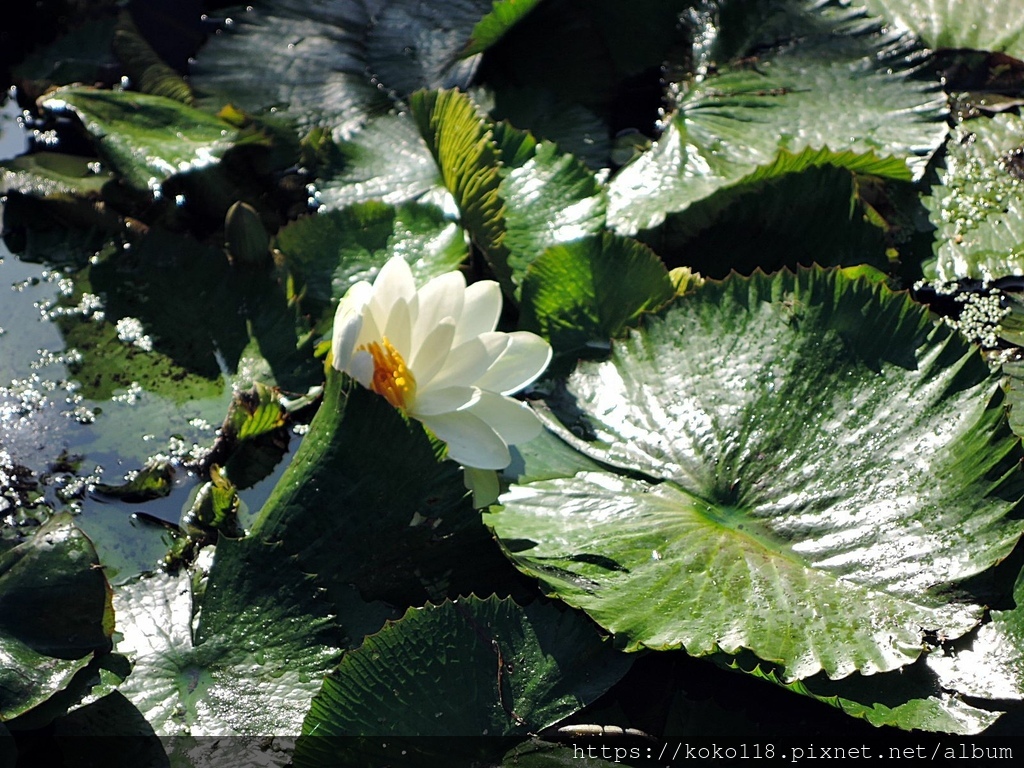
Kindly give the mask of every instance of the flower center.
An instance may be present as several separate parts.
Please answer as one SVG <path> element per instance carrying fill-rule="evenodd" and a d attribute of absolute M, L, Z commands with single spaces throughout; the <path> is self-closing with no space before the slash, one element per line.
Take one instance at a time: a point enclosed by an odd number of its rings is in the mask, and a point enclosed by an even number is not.
<path fill-rule="evenodd" d="M 371 354 L 374 364 L 374 370 L 371 389 L 386 399 L 391 405 L 404 411 L 415 397 L 416 383 L 404 360 L 388 339 L 384 337 L 381 342 L 375 342 L 361 346 Z"/>

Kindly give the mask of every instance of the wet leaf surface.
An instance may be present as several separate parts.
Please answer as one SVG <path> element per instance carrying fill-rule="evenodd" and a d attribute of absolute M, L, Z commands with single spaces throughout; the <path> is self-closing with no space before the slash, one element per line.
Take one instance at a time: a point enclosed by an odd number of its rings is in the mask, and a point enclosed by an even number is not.
<path fill-rule="evenodd" d="M 956 583 L 989 568 L 1010 553 L 1023 528 L 1014 515 L 1022 489 L 1016 465 L 1021 451 L 1002 414 L 1001 393 L 981 356 L 943 328 L 934 328 L 920 308 L 880 286 L 819 270 L 711 284 L 678 301 L 614 348 L 609 362 L 582 364 L 568 380 L 565 393 L 548 398 L 557 432 L 579 451 L 612 468 L 579 472 L 513 486 L 501 500 L 503 509 L 485 516 L 519 567 L 567 602 L 582 608 L 631 647 L 683 648 L 695 655 L 747 649 L 784 667 L 787 681 L 824 670 L 830 677 L 894 669 L 914 661 L 922 651 L 922 627 L 953 638 L 967 632 L 981 617 L 981 606 L 947 594 Z"/>

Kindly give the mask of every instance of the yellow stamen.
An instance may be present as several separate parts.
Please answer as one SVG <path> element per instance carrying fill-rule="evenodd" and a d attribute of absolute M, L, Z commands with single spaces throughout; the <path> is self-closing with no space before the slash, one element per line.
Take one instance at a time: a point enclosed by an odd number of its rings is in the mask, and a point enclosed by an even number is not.
<path fill-rule="evenodd" d="M 371 354 L 374 364 L 374 370 L 371 389 L 386 399 L 391 405 L 404 411 L 415 397 L 416 383 L 404 360 L 388 339 L 384 337 L 381 342 L 373 342 L 367 345 L 362 345 L 359 349 L 365 349 Z"/>

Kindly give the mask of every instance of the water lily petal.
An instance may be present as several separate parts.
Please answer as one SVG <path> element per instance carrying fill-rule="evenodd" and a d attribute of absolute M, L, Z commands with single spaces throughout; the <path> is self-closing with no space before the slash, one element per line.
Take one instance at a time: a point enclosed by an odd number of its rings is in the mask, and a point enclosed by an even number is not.
<path fill-rule="evenodd" d="M 378 274 L 373 283 L 373 296 L 369 306 L 379 326 L 386 326 L 393 307 L 397 301 L 404 301 L 408 305 L 416 295 L 415 283 L 410 268 L 403 258 L 393 257 L 387 261 Z"/>
<path fill-rule="evenodd" d="M 519 401 L 493 393 L 484 391 L 466 410 L 483 421 L 497 433 L 506 444 L 514 445 L 525 443 L 539 435 L 542 429 L 541 422 L 529 406 Z"/>
<path fill-rule="evenodd" d="M 432 390 L 417 396 L 414 407 L 409 414 L 417 418 L 433 416 L 443 413 L 451 412 L 471 406 L 478 400 L 482 393 L 478 388 L 467 386 L 454 386 L 441 389 Z"/>
<path fill-rule="evenodd" d="M 486 370 L 498 360 L 508 345 L 508 334 L 490 331 L 453 348 L 449 354 L 444 365 L 432 380 L 418 381 L 418 385 L 423 392 L 429 388 L 442 388 L 450 386 L 473 386 Z"/>
<path fill-rule="evenodd" d="M 464 306 L 458 322 L 454 344 L 459 345 L 477 336 L 494 331 L 501 313 L 502 297 L 499 285 L 493 281 L 479 281 L 469 286 L 465 291 Z"/>
<path fill-rule="evenodd" d="M 519 391 L 534 381 L 546 368 L 551 359 L 552 351 L 550 345 L 540 337 L 528 332 L 515 332 L 507 335 L 510 342 L 501 357 L 483 374 L 474 383 L 482 389 L 507 395 Z"/>
<path fill-rule="evenodd" d="M 448 318 L 439 323 L 425 335 L 418 347 L 414 345 L 414 350 L 408 366 L 418 382 L 430 382 L 444 364 L 450 352 L 455 331 L 455 320 Z"/>
<path fill-rule="evenodd" d="M 473 507 L 477 509 L 490 505 L 498 500 L 500 493 L 500 483 L 497 473 L 493 470 L 486 470 L 466 466 L 464 470 L 464 483 L 467 489 L 472 491 Z"/>
<path fill-rule="evenodd" d="M 409 303 L 406 299 L 398 299 L 393 305 L 385 326 L 382 330 L 383 336 L 388 339 L 404 360 L 408 363 L 412 356 L 412 337 L 411 314 Z"/>
<path fill-rule="evenodd" d="M 371 354 L 365 350 L 358 350 L 352 356 L 347 369 L 347 373 L 357 380 L 363 387 L 370 388 L 372 383 L 374 371 L 374 363 Z"/>
<path fill-rule="evenodd" d="M 482 420 L 464 410 L 422 418 L 423 423 L 448 445 L 448 457 L 464 465 L 481 469 L 503 469 L 512 461 L 506 443 Z"/>
<path fill-rule="evenodd" d="M 400 255 L 385 263 L 374 283 L 356 283 L 339 305 L 331 338 L 335 365 L 412 417 L 420 420 L 448 445 L 449 456 L 467 467 L 490 470 L 505 468 L 511 460 L 507 445 L 531 440 L 542 427 L 529 407 L 505 396 L 529 384 L 543 371 L 552 356 L 549 345 L 540 337 L 524 332 L 509 334 L 495 331 L 501 312 L 502 296 L 498 283 L 484 280 L 468 287 L 460 271 L 435 277 L 417 292 L 409 267 Z"/>
<path fill-rule="evenodd" d="M 457 321 L 462 315 L 466 290 L 465 278 L 460 271 L 446 273 L 434 278 L 425 284 L 418 294 L 418 314 L 412 318 L 413 330 L 413 347 L 415 348 L 422 343 L 425 335 L 429 334 L 436 325 L 448 318 Z"/>
<path fill-rule="evenodd" d="M 335 316 L 332 334 L 332 344 L 333 366 L 338 370 L 344 371 L 356 347 L 357 340 L 362 330 L 364 322 L 363 316 L 364 310 L 372 295 L 372 284 L 361 280 L 352 286 L 339 303 Z"/>

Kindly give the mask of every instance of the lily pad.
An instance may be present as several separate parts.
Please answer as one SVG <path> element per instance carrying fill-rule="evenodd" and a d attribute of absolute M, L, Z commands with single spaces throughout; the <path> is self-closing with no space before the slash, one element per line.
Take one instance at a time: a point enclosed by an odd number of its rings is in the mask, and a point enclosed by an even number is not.
<path fill-rule="evenodd" d="M 109 648 L 113 624 L 110 590 L 90 540 L 75 527 L 70 515 L 54 515 L 32 538 L 0 555 L 0 655 L 5 661 L 0 667 L 0 720 L 9 720 L 39 705 L 68 686 L 77 672 L 89 663 L 94 653 Z"/>
<path fill-rule="evenodd" d="M 929 0 L 865 0 L 864 4 L 875 13 L 914 32 L 931 48 L 971 49 L 1006 53 L 1019 59 L 1024 58 L 1024 8 L 1014 0 L 996 0 L 985 5 L 965 4 L 951 0 L 936 2 Z"/>
<path fill-rule="evenodd" d="M 440 747 L 452 758 L 467 744 L 479 749 L 483 741 L 500 755 L 509 745 L 506 740 L 538 731 L 574 713 L 603 693 L 627 671 L 633 659 L 612 649 L 579 615 L 539 601 L 525 607 L 493 597 L 483 600 L 473 597 L 409 610 L 404 617 L 366 640 L 361 648 L 346 654 L 313 703 L 296 750 L 295 766 L 316 766 L 345 754 L 401 755 L 405 749 L 431 751 L 430 741 L 395 737 L 448 737 Z"/>
<path fill-rule="evenodd" d="M 603 229 L 606 203 L 604 189 L 592 172 L 572 155 L 561 153 L 552 142 L 538 142 L 533 136 L 503 123 L 493 124 L 484 118 L 474 100 L 458 90 L 418 91 L 409 98 L 411 115 L 389 115 L 373 121 L 340 148 L 348 162 L 340 172 L 318 184 L 319 199 L 329 211 L 374 199 L 394 204 L 412 201 L 437 205 L 447 212 L 457 210 L 462 227 L 482 251 L 510 294 L 520 283 L 529 264 L 548 246 L 597 234 Z"/>
<path fill-rule="evenodd" d="M 431 204 L 444 210 L 455 210 L 455 205 L 450 193 L 444 188 L 442 176 L 429 149 L 424 142 L 414 122 L 406 115 L 389 115 L 371 119 L 364 128 L 339 145 L 339 150 L 345 161 L 343 169 L 317 182 L 317 199 L 325 211 L 345 208 L 358 203 L 378 201 L 395 205 L 408 202 Z"/>
<path fill-rule="evenodd" d="M 532 11 L 541 0 L 493 0 L 491 10 L 474 25 L 470 39 L 464 51 L 464 56 L 485 51 L 497 42 L 517 23 Z"/>
<path fill-rule="evenodd" d="M 506 201 L 504 242 L 509 251 L 508 261 L 515 283 L 521 283 L 527 267 L 549 247 L 561 243 L 577 241 L 600 233 L 604 229 L 606 204 L 604 188 L 582 162 L 569 154 L 560 153 L 555 145 L 549 142 L 542 142 L 535 147 L 533 155 L 522 164 L 508 171 L 500 186 L 499 194 Z"/>
<path fill-rule="evenodd" d="M 312 5 L 294 0 L 273 0 L 257 7 L 230 12 L 231 23 L 200 51 L 192 85 L 219 109 L 227 101 L 252 114 L 283 113 L 304 129 L 327 125 L 338 139 L 348 138 L 370 118 L 386 112 L 394 104 L 419 88 L 465 87 L 475 70 L 478 53 L 493 44 L 537 2 L 458 0 L 441 5 L 405 0 L 369 3 L 364 0 L 330 0 Z M 255 59 L 262 63 L 257 73 L 249 64 Z"/>
<path fill-rule="evenodd" d="M 802 0 L 771 2 L 771 23 L 750 40 L 741 36 L 746 46 L 728 52 L 731 60 L 719 61 L 714 72 L 691 83 L 684 81 L 671 86 L 676 108 L 655 146 L 621 171 L 609 185 L 609 222 L 618 230 L 628 234 L 660 224 L 668 213 L 680 211 L 720 189 L 765 178 L 769 167 L 776 175 L 826 163 L 891 178 L 920 178 L 930 157 L 946 137 L 944 98 L 935 84 L 916 78 L 915 41 L 868 18 L 863 11 L 837 2 L 807 3 Z M 696 34 L 698 40 L 723 36 L 737 33 L 728 27 L 729 18 L 718 19 L 711 15 Z M 759 19 L 770 14 L 763 9 L 756 14 Z"/>
<path fill-rule="evenodd" d="M 286 257 L 290 271 L 294 274 L 304 301 L 316 316 L 320 316 L 359 280 L 372 280 L 378 270 L 392 255 L 404 255 L 417 278 L 424 282 L 431 277 L 456 269 L 467 258 L 468 250 L 463 230 L 434 206 L 411 203 L 395 207 L 379 202 L 367 202 L 301 219 L 286 226 L 277 234 L 277 247 Z"/>
<path fill-rule="evenodd" d="M 1005 421 L 1001 390 L 980 354 L 943 326 L 934 327 L 922 307 L 874 282 L 833 271 L 805 270 L 707 284 L 693 296 L 683 297 L 616 346 L 609 362 L 583 364 L 548 401 L 557 433 L 578 450 L 608 467 L 514 485 L 501 500 L 505 508 L 484 516 L 518 567 L 568 603 L 582 608 L 630 649 L 682 647 L 694 655 L 747 650 L 782 667 L 786 682 L 823 671 L 832 678 L 897 669 L 919 657 L 925 630 L 956 638 L 978 623 L 983 607 L 954 589 L 1010 554 L 1024 527 L 1014 514 L 1024 491 L 1018 465 L 1022 448 Z"/>
<path fill-rule="evenodd" d="M 451 194 L 460 211 L 462 222 L 474 242 L 483 252 L 500 279 L 509 280 L 508 252 L 504 242 L 504 206 L 498 188 L 500 183 L 499 164 L 501 154 L 489 125 L 481 117 L 475 104 L 462 92 L 449 91 L 419 91 L 410 98 L 410 111 L 441 173 L 445 187 Z"/>
<path fill-rule="evenodd" d="M 955 651 L 933 654 L 928 657 L 928 665 L 937 674 L 942 685 L 965 696 L 992 702 L 1024 701 L 1024 606 L 1024 574 L 1018 578 L 1014 591 L 1015 607 L 1008 610 L 992 611 L 990 622 L 980 628 L 968 646 Z"/>
<path fill-rule="evenodd" d="M 988 118 L 967 121 L 957 126 L 947 148 L 944 167 L 939 172 L 939 182 L 924 201 L 936 230 L 935 259 L 923 266 L 927 277 L 942 281 L 970 278 L 989 280 L 1004 276 L 1024 274 L 1024 203 L 1020 194 L 1024 186 L 1024 118 L 1009 112 Z"/>
<path fill-rule="evenodd" d="M 89 133 L 96 141 L 103 156 L 114 170 L 137 190 L 158 190 L 161 183 L 174 175 L 204 168 L 216 163 L 238 138 L 234 127 L 216 117 L 165 97 L 121 91 L 108 91 L 77 87 L 60 89 L 50 93 L 41 105 L 50 110 L 70 109 L 76 113 Z"/>
<path fill-rule="evenodd" d="M 568 354 L 581 352 L 589 345 L 598 349 L 605 348 L 609 339 L 622 333 L 626 327 L 636 325 L 642 313 L 657 309 L 673 297 L 674 289 L 668 273 L 657 255 L 641 244 L 628 238 L 607 234 L 551 247 L 532 264 L 525 277 L 522 294 L 522 326 L 546 337 L 556 351 Z M 629 281 L 623 280 L 623 274 L 629 274 Z"/>
<path fill-rule="evenodd" d="M 759 268 L 767 272 L 785 268 L 795 269 L 798 265 L 839 266 L 867 264 L 882 270 L 890 267 L 886 252 L 890 244 L 885 232 L 870 216 L 860 189 L 880 183 L 860 176 L 845 168 L 813 165 L 799 172 L 770 173 L 768 179 L 757 183 L 749 178 L 740 186 L 723 189 L 689 206 L 685 211 L 668 216 L 662 226 L 645 233 L 642 239 L 659 253 L 668 254 L 675 264 L 681 262 L 705 277 L 721 279 L 733 271 L 748 275 Z"/>
<path fill-rule="evenodd" d="M 907 730 L 964 735 L 978 735 L 999 719 L 1001 713 L 972 706 L 959 697 L 942 690 L 936 690 L 930 695 L 920 693 L 920 687 L 936 688 L 933 677 L 919 661 L 914 673 L 904 674 L 905 668 L 881 677 L 848 679 L 836 682 L 824 681 L 794 681 L 786 684 L 772 671 L 756 665 L 750 670 L 742 670 L 755 677 L 765 680 L 793 693 L 809 697 L 830 705 L 853 717 L 862 719 L 875 726 L 892 726 Z M 929 678 L 930 686 L 921 686 L 921 676 Z M 820 692 L 824 689 L 833 689 L 827 695 Z M 879 702 L 882 698 L 891 700 L 886 703 Z M 739 665 L 733 664 L 734 668 L 743 668 Z M 890 699 L 905 699 L 899 702 Z"/>
<path fill-rule="evenodd" d="M 255 540 L 220 540 L 197 628 L 193 631 L 196 608 L 189 574 L 174 576 L 159 574 L 144 576 L 118 588 L 114 596 L 121 639 L 115 649 L 133 661 L 132 673 L 117 689 L 135 705 L 158 735 L 295 734 L 326 672 L 338 661 L 342 639 L 332 618 L 332 607 L 318 592 L 312 579 L 296 568 L 286 555 Z"/>

